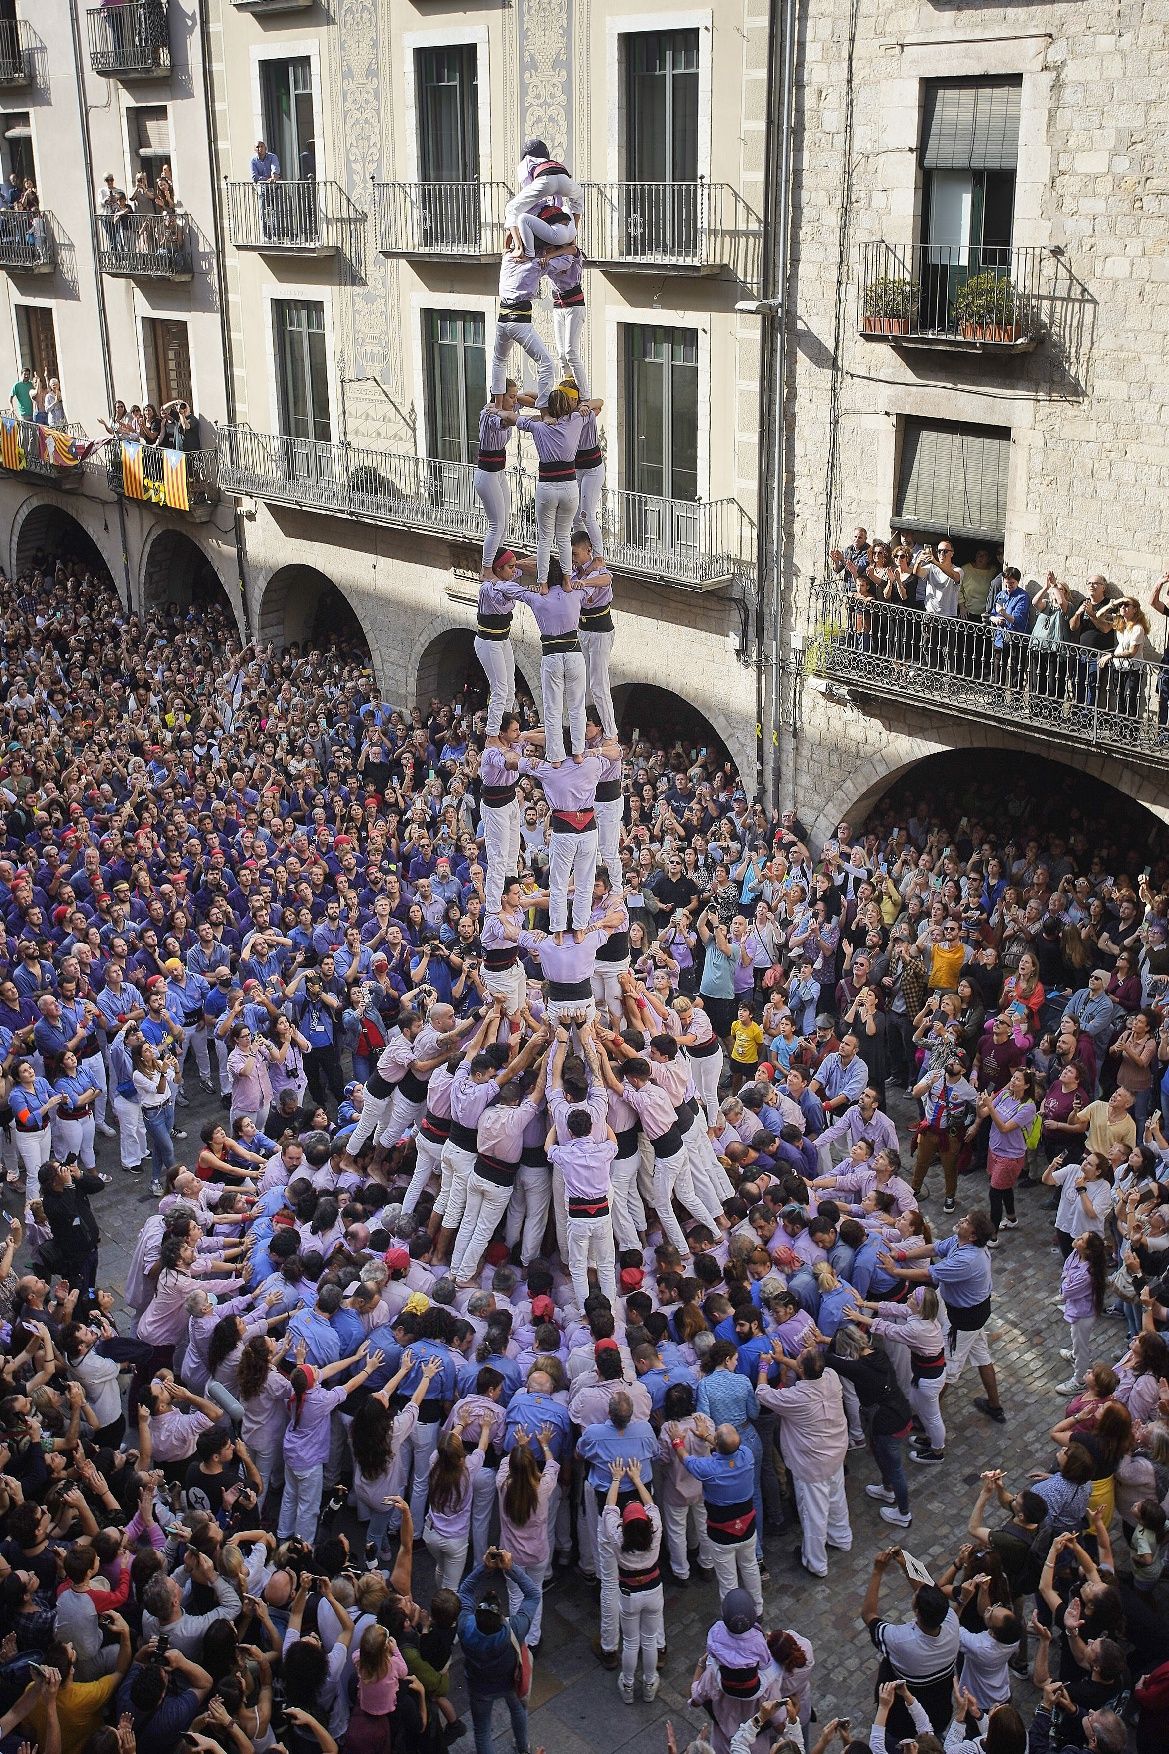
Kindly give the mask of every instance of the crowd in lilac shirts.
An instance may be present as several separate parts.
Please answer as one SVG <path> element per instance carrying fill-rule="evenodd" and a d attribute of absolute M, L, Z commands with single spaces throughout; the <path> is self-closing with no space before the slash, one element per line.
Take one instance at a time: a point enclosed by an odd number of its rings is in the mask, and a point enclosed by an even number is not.
<path fill-rule="evenodd" d="M 1164 1096 L 1165 861 L 1112 846 L 1104 864 L 1073 808 L 1012 843 L 988 796 L 957 823 L 932 799 L 813 850 L 795 812 L 770 818 L 715 757 L 640 743 L 625 755 L 622 865 L 575 899 L 572 929 L 548 934 L 549 805 L 525 776 L 518 878 L 488 917 L 477 768 L 484 726 L 474 695 L 409 711 L 384 702 L 358 651 L 240 649 L 215 609 L 142 621 L 79 563 L 1 587 L 5 947 L 0 1020 L 8 1109 L 3 1161 L 20 1211 L 0 1255 L 5 1345 L 2 1479 L 5 1753 L 27 1739 L 46 1754 L 113 1754 L 113 1723 L 153 1754 L 190 1732 L 196 1747 L 437 1749 L 469 1733 L 490 1754 L 492 1706 L 505 1707 L 518 1750 L 530 1733 L 515 1646 L 541 1647 L 544 1587 L 569 1565 L 600 1583 L 594 1650 L 622 1702 L 657 1698 L 672 1591 L 710 1584 L 713 1621 L 690 1690 L 717 1754 L 849 1739 L 834 1721 L 808 1729 L 831 1652 L 814 1651 L 783 1595 L 858 1542 L 877 1550 L 864 1613 L 886 1680 L 871 1738 L 984 1736 L 986 1749 L 1022 1750 L 1021 1675 L 1041 1689 L 1031 1744 L 1121 1750 L 1126 1718 L 1143 1748 L 1161 1745 L 1168 1669 L 1158 1613 L 1169 1469 Z M 1073 1366 L 1044 1479 L 986 1477 L 967 1506 L 972 1542 L 898 1621 L 881 1612 L 880 1585 L 913 1521 L 913 1486 L 945 1463 L 959 1380 L 976 1371 L 983 1417 L 1009 1420 L 988 1341 L 996 1247 L 1015 1247 L 1013 1192 L 1048 1181 Z M 102 1280 L 108 1181 L 149 1174 L 155 1195 L 117 1299 Z M 774 1535 L 800 1525 L 780 1591 Z M 718 1027 L 725 984 L 742 1029 Z"/>

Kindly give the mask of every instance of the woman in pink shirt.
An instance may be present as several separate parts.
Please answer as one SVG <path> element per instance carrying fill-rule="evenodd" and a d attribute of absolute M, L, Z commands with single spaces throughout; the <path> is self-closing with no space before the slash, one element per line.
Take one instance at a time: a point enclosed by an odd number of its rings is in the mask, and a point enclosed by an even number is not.
<path fill-rule="evenodd" d="M 546 1574 L 550 1563 L 549 1506 L 559 1480 L 559 1466 L 550 1447 L 552 1428 L 545 1424 L 536 1435 L 543 1455 L 542 1468 L 533 1453 L 528 1432 L 521 1426 L 516 1428 L 514 1449 L 503 1458 L 496 1477 L 500 1519 L 500 1547 L 512 1554 L 514 1561 L 538 1583 Z M 526 1641 L 530 1648 L 538 1647 L 542 1634 L 542 1601 L 531 1621 Z"/>
<path fill-rule="evenodd" d="M 187 1329 L 189 1320 L 187 1300 L 196 1291 L 233 1294 L 243 1288 L 239 1278 L 197 1279 L 191 1274 L 197 1257 L 195 1245 L 170 1236 L 163 1244 L 159 1256 L 160 1264 L 153 1297 L 140 1319 L 137 1338 L 155 1348 L 162 1362 L 172 1363 L 174 1348 Z M 228 1273 L 232 1270 L 229 1261 L 220 1260 L 209 1263 L 212 1268 Z"/>
<path fill-rule="evenodd" d="M 428 1487 L 429 1505 L 422 1538 L 435 1561 L 438 1587 L 457 1591 L 466 1562 L 471 1522 L 474 1477 L 484 1465 L 485 1452 L 491 1441 L 493 1426 L 484 1420 L 477 1446 L 469 1456 L 465 1453 L 459 1425 L 439 1439 L 430 1461 Z"/>

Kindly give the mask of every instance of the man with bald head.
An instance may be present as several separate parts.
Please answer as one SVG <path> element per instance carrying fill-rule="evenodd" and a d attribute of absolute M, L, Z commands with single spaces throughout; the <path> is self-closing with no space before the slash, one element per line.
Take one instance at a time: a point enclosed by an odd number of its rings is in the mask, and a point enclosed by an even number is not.
<path fill-rule="evenodd" d="M 756 1518 L 754 1502 L 754 1455 L 742 1445 L 738 1430 L 731 1424 L 714 1425 L 705 1415 L 697 1415 L 692 1422 L 695 1435 L 714 1445 L 710 1455 L 700 1456 L 686 1454 L 686 1436 L 679 1434 L 672 1439 L 674 1450 L 685 1469 L 701 1482 L 720 1598 L 736 1587 L 748 1591 L 758 1615 L 763 1613 L 762 1579 L 756 1549 Z"/>
<path fill-rule="evenodd" d="M 602 1545 L 597 1538 L 599 1521 L 612 1480 L 612 1462 L 639 1463 L 644 1481 L 652 1479 L 652 1464 L 658 1453 L 658 1438 L 648 1421 L 635 1419 L 632 1399 L 626 1390 L 618 1390 L 609 1399 L 607 1419 L 586 1426 L 577 1444 L 577 1458 L 587 1464 L 584 1513 L 579 1526 L 582 1539 L 582 1565 L 588 1565 L 583 1546 L 590 1545 L 601 1581 L 601 1630 L 592 1647 L 606 1669 L 616 1669 L 619 1661 L 619 1584 L 615 1551 L 607 1544 Z M 621 1508 L 636 1497 L 626 1474 L 618 1502 Z"/>
<path fill-rule="evenodd" d="M 429 1075 L 456 1051 L 479 1024 L 477 1014 L 467 1018 L 459 1026 L 453 1006 L 445 1002 L 435 1002 L 430 1008 L 424 1024 L 412 1040 L 412 1058 L 394 1092 L 387 1120 L 378 1136 L 381 1143 L 388 1146 L 396 1144 L 425 1113 Z M 403 1026 L 407 1014 L 403 1011 Z"/>

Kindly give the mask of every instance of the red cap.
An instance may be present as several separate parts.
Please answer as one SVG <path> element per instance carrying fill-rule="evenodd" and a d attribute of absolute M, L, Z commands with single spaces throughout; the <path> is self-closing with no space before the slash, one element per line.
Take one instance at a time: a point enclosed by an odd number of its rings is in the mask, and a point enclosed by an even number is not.
<path fill-rule="evenodd" d="M 594 1349 L 594 1354 L 596 1358 L 602 1353 L 610 1350 L 615 1351 L 619 1351 L 618 1341 L 611 1337 L 607 1337 L 596 1342 Z"/>
<path fill-rule="evenodd" d="M 407 1249 L 400 1247 L 391 1247 L 384 1252 L 383 1259 L 384 1263 L 389 1271 L 408 1271 L 410 1264 L 410 1256 Z"/>
<path fill-rule="evenodd" d="M 496 1267 L 508 1262 L 510 1258 L 510 1252 L 505 1242 L 500 1241 L 491 1243 L 486 1251 L 484 1258 L 489 1266 Z"/>
<path fill-rule="evenodd" d="M 555 1315 L 555 1307 L 551 1298 L 546 1295 L 541 1295 L 531 1299 L 531 1311 L 533 1318 L 543 1321 L 553 1320 Z"/>
<path fill-rule="evenodd" d="M 638 1290 L 644 1282 L 644 1269 L 636 1267 L 628 1267 L 622 1269 L 619 1276 L 619 1284 L 622 1291 L 629 1292 Z"/>
<path fill-rule="evenodd" d="M 639 1500 L 635 1500 L 626 1506 L 622 1514 L 622 1525 L 627 1525 L 638 1522 L 648 1521 L 648 1514 L 646 1508 Z"/>

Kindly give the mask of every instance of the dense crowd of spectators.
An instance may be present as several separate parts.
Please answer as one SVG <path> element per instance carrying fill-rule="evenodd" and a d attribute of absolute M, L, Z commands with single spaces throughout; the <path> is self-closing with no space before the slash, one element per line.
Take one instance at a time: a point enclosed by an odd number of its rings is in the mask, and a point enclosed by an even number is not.
<path fill-rule="evenodd" d="M 642 738 L 626 753 L 620 874 L 631 964 L 568 1020 L 541 1000 L 549 805 L 524 776 L 519 884 L 488 917 L 480 842 L 482 717 L 473 695 L 406 708 L 384 700 L 359 651 L 243 648 L 217 608 L 143 619 L 78 563 L 0 584 L 3 1165 L 21 1208 L 0 1249 L 1 1754 L 162 1754 L 173 1747 L 410 1754 L 473 1738 L 490 1754 L 506 1711 L 517 1751 L 529 1749 L 526 1697 L 548 1580 L 571 1564 L 600 1583 L 594 1650 L 622 1702 L 657 1697 L 670 1593 L 693 1582 L 718 1584 L 689 1692 L 715 1754 L 976 1746 L 985 1754 L 1164 1747 L 1169 1730 L 1169 1653 L 1162 1609 L 1169 1473 L 1169 1029 L 1169 860 L 1130 815 L 1114 829 L 1074 788 L 1040 813 L 1013 782 L 893 803 L 813 849 L 797 812 L 768 813 L 717 751 Z M 1050 1284 L 1068 1324 L 1067 1364 L 1053 1370 L 1051 1448 L 1018 1454 L 990 1342 L 996 1250 L 1018 1247 L 1019 1191 L 1052 1218 Z M 785 1578 L 828 1578 L 834 1554 L 861 1540 L 875 1555 L 860 1615 L 875 1647 L 872 1729 L 812 1715 L 834 1653 L 812 1648 L 768 1537 L 800 1527 Z M 898 1547 L 929 1469 L 952 1472 L 954 1561 L 933 1577 Z M 103 1272 L 104 1164 L 155 1196 L 118 1297 Z M 1007 1462 L 967 1490 L 947 1438 L 968 1366 L 980 1379 L 974 1409 L 1003 1428 Z M 529 978 L 518 1010 L 492 993 L 501 930 Z M 612 1206 L 576 1195 L 575 1163 L 589 1150 L 611 1165 Z M 585 940 L 613 935 L 613 873 L 605 874 Z M 188 1138 L 191 1106 L 213 1116 Z"/>
<path fill-rule="evenodd" d="M 1147 608 L 1138 597 L 1118 592 L 1103 574 L 1095 574 L 1078 591 L 1049 570 L 1042 585 L 1025 581 L 1019 568 L 1005 563 L 1002 552 L 976 545 L 969 559 L 958 565 L 954 540 L 894 532 L 887 542 L 874 540 L 859 526 L 846 546 L 831 551 L 834 576 L 848 588 L 848 638 L 856 650 L 996 684 L 1135 718 L 1155 712 L 1162 729 L 1169 723 L 1169 643 L 1157 664 Z M 1148 608 L 1169 618 L 1169 572 L 1157 582 Z M 884 614 L 885 607 L 921 612 L 922 621 Z"/>

